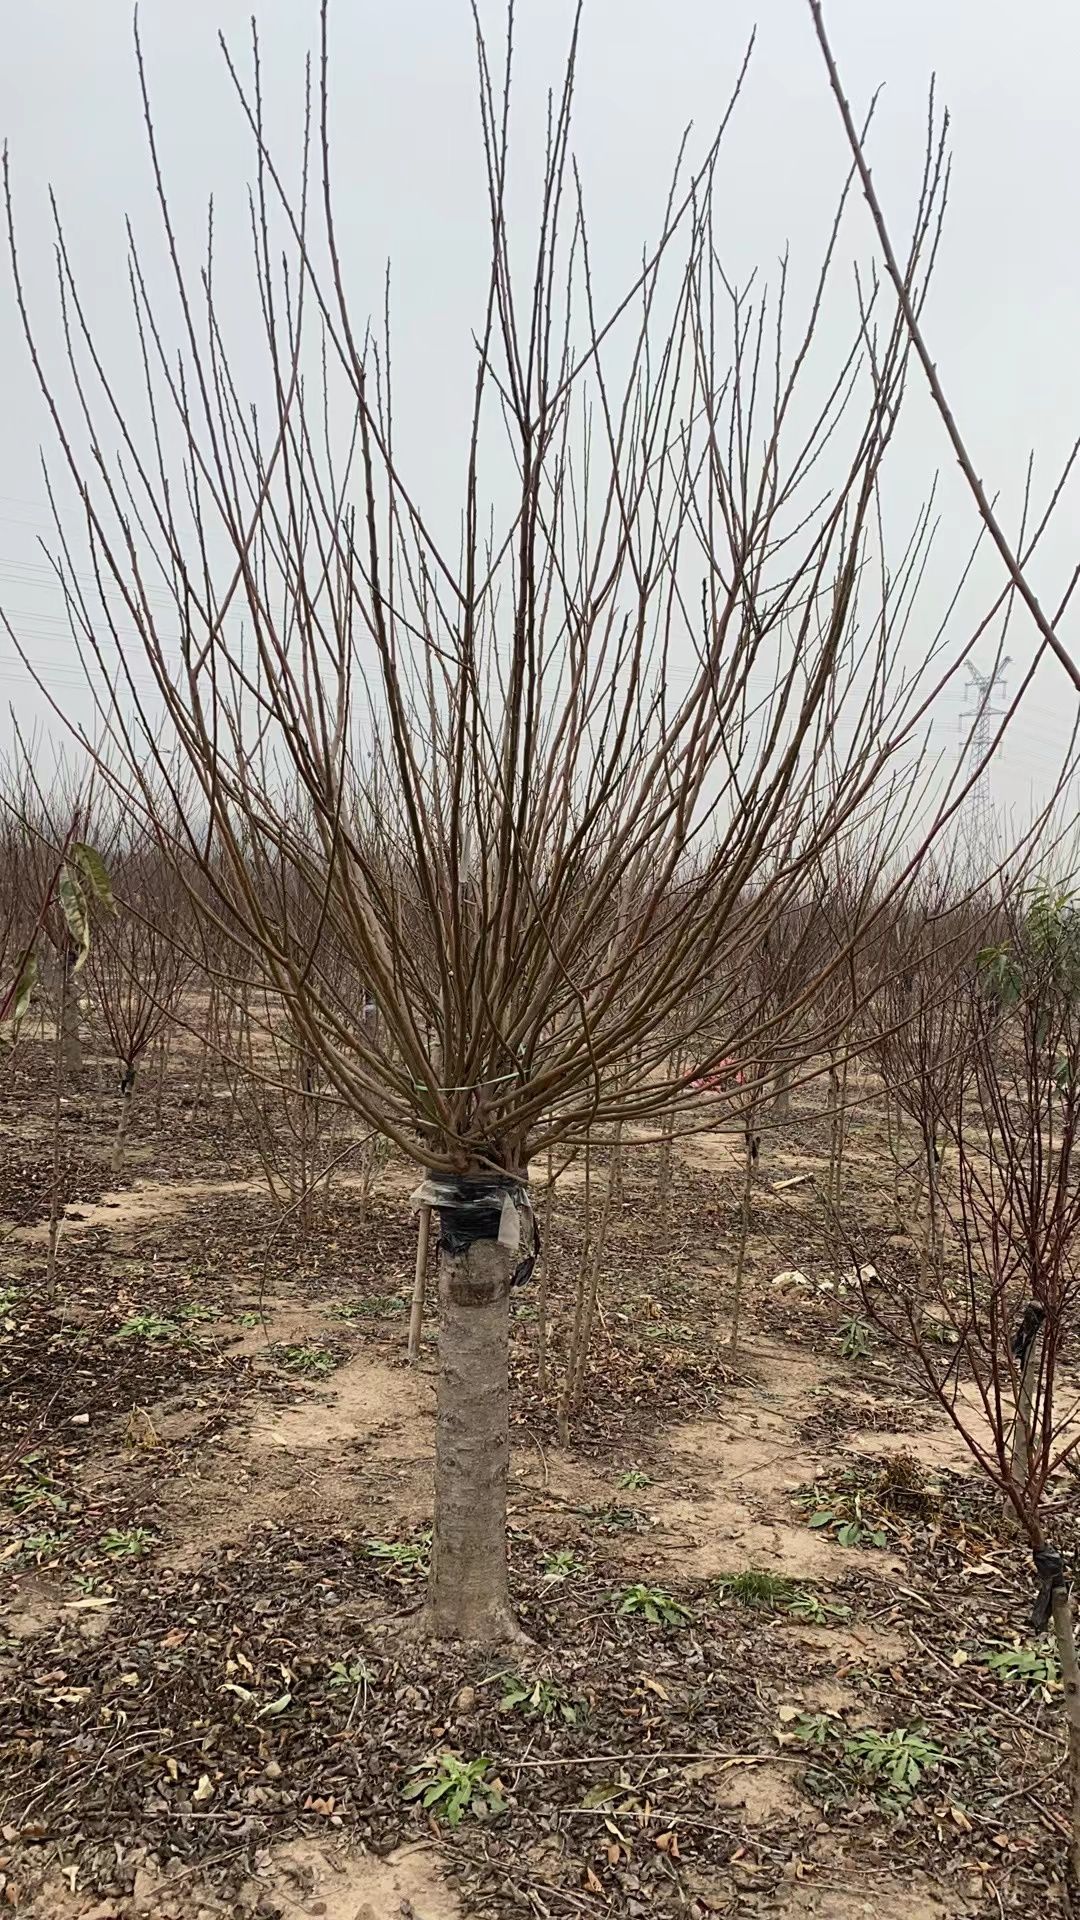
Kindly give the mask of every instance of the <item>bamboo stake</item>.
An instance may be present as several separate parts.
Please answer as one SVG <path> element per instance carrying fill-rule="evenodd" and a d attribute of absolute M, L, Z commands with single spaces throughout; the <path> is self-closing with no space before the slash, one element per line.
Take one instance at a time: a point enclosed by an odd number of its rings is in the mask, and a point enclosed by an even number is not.
<path fill-rule="evenodd" d="M 407 1355 L 411 1363 L 419 1358 L 421 1338 L 430 1234 L 431 1205 L 423 1205 L 419 1212 L 417 1251 L 414 1283 L 409 1326 Z"/>

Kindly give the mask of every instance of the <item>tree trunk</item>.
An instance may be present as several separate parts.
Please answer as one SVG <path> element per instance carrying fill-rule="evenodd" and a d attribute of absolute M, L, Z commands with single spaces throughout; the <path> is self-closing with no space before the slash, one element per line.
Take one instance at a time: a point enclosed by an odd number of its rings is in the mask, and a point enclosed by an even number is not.
<path fill-rule="evenodd" d="M 1068 1730 L 1067 1766 L 1066 1781 L 1070 1823 L 1070 1835 L 1067 1849 L 1066 1888 L 1070 1911 L 1080 1916 L 1080 1672 L 1075 1639 L 1071 1597 L 1065 1586 L 1055 1589 L 1052 1601 L 1053 1621 L 1061 1668 Z"/>
<path fill-rule="evenodd" d="M 547 1186 L 545 1201 L 543 1244 L 538 1273 L 538 1391 L 546 1396 L 548 1384 L 548 1328 L 549 1306 L 549 1273 L 553 1256 L 553 1220 L 555 1184 L 553 1148 L 549 1145 L 547 1155 Z"/>
<path fill-rule="evenodd" d="M 828 1071 L 828 1110 L 830 1126 L 828 1185 L 832 1231 L 831 1259 L 833 1280 L 838 1283 L 844 1263 L 845 1247 L 840 1213 L 843 1187 L 847 1061 L 838 1069 L 835 1051 L 830 1056 Z"/>
<path fill-rule="evenodd" d="M 54 1042 L 54 1061 L 51 1130 L 51 1173 L 46 1286 L 50 1301 L 54 1295 L 61 1217 L 60 1170 L 60 1132 L 63 1071 L 67 1054 L 65 1027 L 66 1009 L 71 980 L 70 974 L 65 970 L 61 990 L 61 1001 Z"/>
<path fill-rule="evenodd" d="M 1036 1333 L 1025 1353 L 1022 1360 L 1012 1441 L 1011 1460 L 1012 1475 L 1019 1485 L 1026 1489 L 1031 1469 L 1035 1415 L 1035 1394 L 1041 1364 L 1042 1334 Z"/>
<path fill-rule="evenodd" d="M 73 971 L 75 956 L 70 950 L 64 955 L 61 989 L 60 1023 L 63 1067 L 68 1074 L 77 1075 L 82 1071 L 83 1057 L 80 1015 L 75 978 Z"/>
<path fill-rule="evenodd" d="M 729 1347 L 732 1359 L 737 1358 L 740 1330 L 742 1302 L 748 1253 L 754 1161 L 753 1141 L 755 1116 L 751 1113 L 747 1118 L 744 1147 L 744 1169 L 740 1221 L 740 1235 L 732 1307 L 732 1316 Z"/>
<path fill-rule="evenodd" d="M 129 1126 L 135 1077 L 135 1069 L 129 1067 L 122 1078 L 120 1093 L 121 1102 L 112 1158 L 112 1170 L 118 1174 L 122 1171 L 125 1163 L 126 1141 Z"/>
<path fill-rule="evenodd" d="M 158 1049 L 157 1076 L 155 1098 L 155 1125 L 160 1129 L 163 1119 L 164 1092 L 166 1068 L 168 1053 L 168 1029 L 164 1029 L 160 1035 Z"/>
<path fill-rule="evenodd" d="M 440 1249 L 439 1278 L 440 1332 L 435 1459 L 435 1515 L 426 1621 L 435 1638 L 491 1643 L 519 1638 L 509 1595 L 506 1531 L 509 1452 L 509 1290 L 514 1254 L 497 1240 L 478 1240 L 458 1255 Z"/>

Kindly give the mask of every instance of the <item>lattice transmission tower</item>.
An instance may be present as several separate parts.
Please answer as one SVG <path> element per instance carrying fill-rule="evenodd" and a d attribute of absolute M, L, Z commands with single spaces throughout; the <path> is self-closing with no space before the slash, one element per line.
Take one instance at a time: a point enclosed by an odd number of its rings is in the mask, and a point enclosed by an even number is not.
<path fill-rule="evenodd" d="M 1004 717 L 1006 707 L 995 705 L 995 696 L 999 688 L 1001 701 L 1005 699 L 1005 674 L 1010 662 L 1007 657 L 999 662 L 990 674 L 982 672 L 971 663 L 967 663 L 969 682 L 965 692 L 967 698 L 975 701 L 974 707 L 965 707 L 960 716 L 962 772 L 969 777 L 990 751 L 995 723 Z M 967 793 L 958 824 L 975 859 L 984 860 L 993 850 L 993 808 L 985 773 Z"/>

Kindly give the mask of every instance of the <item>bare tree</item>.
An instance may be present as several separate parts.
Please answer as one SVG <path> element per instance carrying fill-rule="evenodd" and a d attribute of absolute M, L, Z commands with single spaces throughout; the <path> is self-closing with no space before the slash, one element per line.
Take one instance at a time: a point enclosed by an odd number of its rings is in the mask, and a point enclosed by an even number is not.
<path fill-rule="evenodd" d="M 952 1180 L 934 1189 L 934 1258 L 922 1260 L 915 1281 L 891 1277 L 886 1289 L 870 1284 L 862 1269 L 864 1310 L 875 1325 L 914 1360 L 925 1389 L 944 1409 L 980 1468 L 997 1488 L 1031 1548 L 1038 1588 L 1033 1624 L 1039 1632 L 1053 1620 L 1064 1682 L 1072 1833 L 1066 1877 L 1072 1911 L 1080 1911 L 1080 1683 L 1069 1582 L 1063 1557 L 1048 1535 L 1048 1495 L 1080 1443 L 1079 1405 L 1064 1383 L 1063 1360 L 1075 1342 L 1080 1311 L 1080 913 L 1071 894 L 1040 888 L 1007 896 L 999 914 L 999 937 L 955 970 L 946 993 L 904 1030 L 914 1065 L 904 1092 L 937 1159 L 947 1149 L 953 1163 Z"/>
<path fill-rule="evenodd" d="M 105 926 L 89 952 L 87 972 L 93 1008 L 101 1019 L 119 1070 L 119 1108 L 113 1156 L 114 1169 L 120 1171 L 124 1165 L 133 1097 L 138 1074 L 153 1043 L 160 1040 L 179 1006 L 195 967 L 189 955 L 189 919 L 187 894 L 171 860 L 163 857 L 155 837 L 144 830 L 111 851 L 109 863 L 114 892 L 123 910 Z"/>
<path fill-rule="evenodd" d="M 103 697 L 95 749 L 114 784 L 145 810 L 169 771 L 161 739 L 177 743 L 203 794 L 175 853 L 204 863 L 200 906 L 245 951 L 341 1102 L 429 1170 L 417 1198 L 439 1212 L 440 1367 L 429 1623 L 436 1633 L 495 1639 L 515 1632 L 506 1565 L 509 1287 L 534 1248 L 528 1162 L 560 1144 L 648 1139 L 696 1074 L 775 1025 L 775 1009 L 735 1003 L 722 959 L 731 935 L 764 937 L 830 842 L 854 833 L 899 764 L 917 789 L 919 727 L 950 664 L 937 642 L 921 682 L 896 668 L 911 600 L 909 558 L 894 578 L 880 549 L 879 488 L 903 393 L 908 348 L 902 315 L 872 288 L 857 290 L 849 343 L 826 369 L 817 332 L 845 200 L 799 331 L 785 274 L 776 297 L 726 280 L 715 230 L 722 127 L 695 169 L 680 154 L 659 231 L 621 302 L 603 309 L 569 140 L 577 35 L 551 109 L 531 267 L 518 274 L 507 226 L 513 11 L 502 75 L 476 29 L 492 254 L 480 311 L 458 551 L 449 550 L 398 460 L 389 342 L 351 314 L 330 185 L 327 7 L 300 183 L 292 196 L 266 140 L 256 44 L 251 81 L 226 56 L 255 141 L 254 275 L 269 367 L 269 405 L 247 406 L 249 350 L 228 356 L 211 244 L 200 272 L 186 270 L 169 210 L 140 52 L 139 76 L 176 304 L 152 303 L 138 250 L 130 258 L 134 322 L 146 380 L 146 433 L 139 433 L 97 347 L 59 225 L 57 251 L 67 370 L 47 370 L 26 309 L 8 195 L 13 270 L 30 349 L 82 507 L 92 575 L 109 589 L 91 603 L 72 534 L 60 526 L 57 558 L 77 639 Z M 939 222 L 942 174 L 930 159 L 907 264 L 910 298 L 920 304 Z M 158 702 L 142 702 L 116 622 L 117 595 L 157 683 Z M 329 936 L 378 1008 L 375 1024 L 319 963 Z M 898 886 L 919 857 L 919 836 L 898 854 L 889 884 Z M 931 521 L 920 516 L 909 553 L 924 553 Z M 176 609 L 167 631 L 157 601 L 164 585 Z M 702 1060 L 700 1031 L 724 1036 Z"/>

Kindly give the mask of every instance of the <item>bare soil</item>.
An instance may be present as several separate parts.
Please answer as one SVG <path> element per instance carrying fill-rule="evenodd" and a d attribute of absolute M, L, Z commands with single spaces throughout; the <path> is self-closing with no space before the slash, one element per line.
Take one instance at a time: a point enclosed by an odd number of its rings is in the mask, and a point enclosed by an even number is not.
<path fill-rule="evenodd" d="M 65 1101 L 61 1262 L 54 1297 L 45 1295 L 47 1084 L 31 1040 L 15 1056 L 0 1139 L 0 1500 L 0 1897 L 12 1911 L 63 1920 L 321 1915 L 333 1920 L 508 1920 L 509 1916 L 753 1915 L 778 1920 L 946 1920 L 1062 1912 L 1061 1693 L 995 1673 L 987 1654 L 1027 1642 L 1032 1580 L 1023 1555 L 955 1431 L 881 1348 L 846 1360 L 838 1330 L 854 1310 L 837 1289 L 813 1184 L 774 1185 L 821 1163 L 821 1127 L 808 1092 L 783 1130 L 766 1137 L 755 1182 L 748 1289 L 738 1356 L 728 1347 L 741 1172 L 738 1142 L 704 1132 L 683 1142 L 670 1192 L 651 1148 L 630 1157 L 609 1249 L 585 1403 L 566 1450 L 557 1445 L 555 1393 L 538 1391 L 536 1285 L 514 1297 L 511 1555 L 515 1594 L 532 1649 L 510 1660 L 412 1639 L 430 1520 L 436 1352 L 430 1330 L 416 1370 L 403 1357 L 414 1247 L 408 1167 L 391 1162 L 372 1197 L 341 1179 L 303 1236 L 269 1198 L 252 1149 L 211 1084 L 195 1099 L 193 1059 L 178 1049 L 160 1106 L 141 1096 L 130 1173 L 117 1183 L 108 1160 L 115 1117 L 105 1068 L 91 1068 Z M 853 1114 L 847 1164 L 846 1227 L 886 1280 L 912 1257 L 895 1235 L 870 1099 Z M 452 1826 L 402 1794 L 416 1770 L 448 1753 L 487 1765 L 506 1810 Z M 555 1370 L 563 1352 L 582 1230 L 582 1169 L 571 1167 L 557 1189 L 548 1271 Z M 938 1757 L 912 1791 L 893 1793 L 847 1751 L 865 1731 L 925 1737 Z M 727 1582 L 748 1571 L 785 1576 L 794 1607 L 737 1600 Z M 633 1587 L 657 1589 L 684 1611 L 655 1623 L 620 1608 Z M 505 1705 L 509 1668 L 547 1687 L 548 1715 Z M 1060 1538 L 1074 1545 L 1072 1481 L 1058 1489 Z M 774 1287 L 783 1270 L 802 1272 L 806 1287 Z"/>

